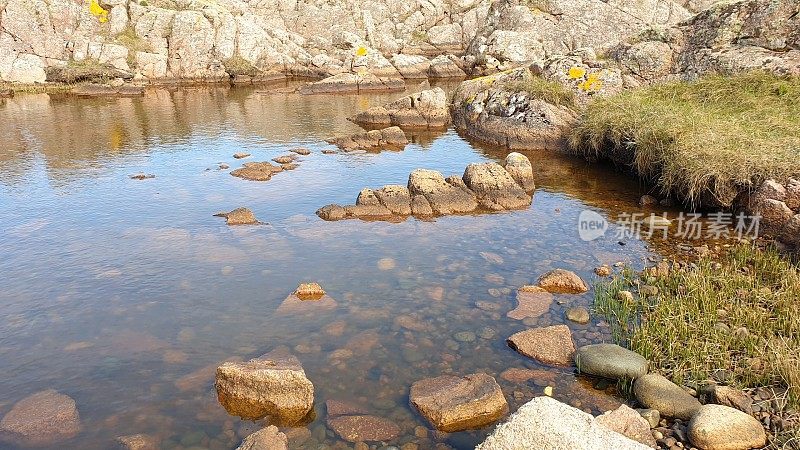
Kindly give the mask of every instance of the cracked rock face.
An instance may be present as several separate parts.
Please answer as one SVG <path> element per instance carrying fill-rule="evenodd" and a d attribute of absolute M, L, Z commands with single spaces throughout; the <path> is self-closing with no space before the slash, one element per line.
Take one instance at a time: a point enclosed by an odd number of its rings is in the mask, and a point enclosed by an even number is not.
<path fill-rule="evenodd" d="M 407 187 L 398 185 L 388 185 L 376 190 L 365 188 L 359 193 L 355 205 L 327 205 L 317 210 L 317 215 L 324 220 L 332 221 L 353 218 L 368 220 L 401 220 L 411 215 L 418 217 L 426 217 L 468 213 L 476 211 L 497 211 L 523 208 L 531 205 L 534 185 L 531 165 L 526 157 L 518 153 L 511 153 L 506 159 L 505 164 L 512 172 L 497 163 L 470 164 L 466 169 L 462 177 L 454 176 L 445 177 L 439 172 L 426 169 L 416 169 L 409 176 Z M 518 178 L 528 189 L 517 183 Z"/>

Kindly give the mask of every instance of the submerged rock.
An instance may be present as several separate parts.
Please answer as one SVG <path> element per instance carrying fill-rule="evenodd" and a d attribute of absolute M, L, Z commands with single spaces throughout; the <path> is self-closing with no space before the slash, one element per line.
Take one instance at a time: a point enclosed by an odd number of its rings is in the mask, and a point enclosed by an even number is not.
<path fill-rule="evenodd" d="M 244 362 L 225 362 L 217 368 L 215 386 L 219 401 L 228 413 L 250 420 L 258 419 L 269 416 L 283 423 L 291 424 L 300 421 L 311 411 L 313 405 L 314 391 L 313 384 L 308 380 L 298 358 L 286 353 L 273 351 L 260 357 Z"/>
<path fill-rule="evenodd" d="M 517 292 L 517 306 L 514 310 L 507 312 L 507 317 L 518 320 L 522 320 L 526 318 L 536 318 L 548 312 L 553 301 L 553 295 L 542 288 L 535 286 L 523 286 Z"/>
<path fill-rule="evenodd" d="M 356 133 L 348 136 L 338 137 L 327 140 L 328 143 L 335 145 L 343 150 L 348 151 L 361 150 L 374 151 L 386 149 L 403 150 L 409 141 L 400 127 L 393 126 L 379 130 L 373 130 L 365 132 Z"/>
<path fill-rule="evenodd" d="M 588 291 L 588 286 L 578 275 L 573 272 L 562 269 L 556 269 L 543 274 L 538 280 L 538 285 L 549 292 L 553 293 L 572 294 L 576 294 L 583 293 Z"/>
<path fill-rule="evenodd" d="M 476 450 L 539 449 L 546 450 L 566 449 L 575 450 L 649 450 L 649 447 L 608 429 L 601 425 L 589 414 L 547 396 L 541 396 L 533 399 L 518 409 L 506 423 L 498 425 L 492 434 L 482 443 L 477 446 Z"/>
<path fill-rule="evenodd" d="M 144 434 L 137 434 L 133 435 L 120 436 L 116 440 L 119 447 L 124 450 L 159 450 L 160 447 L 157 439 L 151 436 Z"/>
<path fill-rule="evenodd" d="M 635 381 L 633 387 L 633 392 L 637 400 L 643 405 L 648 408 L 658 410 L 662 416 L 684 420 L 690 420 L 695 413 L 697 412 L 701 405 L 699 401 L 680 387 L 659 374 L 648 374 L 638 377 Z"/>
<path fill-rule="evenodd" d="M 274 165 L 267 161 L 263 162 L 252 162 L 244 163 L 243 167 L 233 170 L 230 175 L 252 181 L 266 181 L 270 179 L 273 174 L 283 171 L 282 167 Z"/>
<path fill-rule="evenodd" d="M 288 449 L 288 439 L 285 433 L 281 433 L 275 425 L 271 425 L 247 436 L 236 450 L 284 450 Z"/>
<path fill-rule="evenodd" d="M 80 417 L 74 400 L 68 396 L 51 389 L 47 389 L 31 395 L 17 402 L 7 414 L 0 421 L 0 439 L 20 446 L 48 446 L 75 437 L 81 430 Z"/>
<path fill-rule="evenodd" d="M 514 334 L 507 339 L 508 344 L 516 351 L 541 363 L 556 366 L 571 366 L 574 358 L 575 348 L 570 329 L 565 325 L 554 325 L 549 327 L 528 329 Z"/>
<path fill-rule="evenodd" d="M 413 406 L 440 431 L 452 432 L 483 427 L 494 422 L 508 412 L 508 405 L 499 386 L 493 377 L 482 373 L 477 373 L 462 377 L 447 375 L 417 381 L 411 386 L 410 401 Z"/>
<path fill-rule="evenodd" d="M 577 306 L 579 307 L 571 307 L 567 309 L 565 313 L 565 317 L 570 321 L 575 323 L 584 325 L 589 323 L 590 319 L 590 315 L 588 310 L 586 308 Z"/>
<path fill-rule="evenodd" d="M 690 421 L 688 427 L 688 437 L 692 445 L 704 450 L 741 450 L 755 448 L 763 448 L 766 444 L 766 434 L 764 428 L 760 422 L 750 415 L 733 408 L 721 405 L 708 404 L 699 408 Z"/>
<path fill-rule="evenodd" d="M 382 106 L 373 107 L 350 118 L 351 121 L 363 126 L 375 127 L 396 126 L 409 129 L 446 129 L 450 123 L 447 96 L 443 89 L 438 87 L 409 95 Z"/>
<path fill-rule="evenodd" d="M 227 225 L 247 225 L 258 224 L 260 223 L 256 218 L 253 212 L 249 208 L 241 207 L 226 213 L 226 212 L 214 214 L 218 217 L 225 217 Z"/>
<path fill-rule="evenodd" d="M 350 442 L 369 441 L 367 442 L 384 441 L 390 441 L 398 437 L 401 430 L 394 422 L 384 418 L 370 415 L 342 415 L 333 418 L 329 418 L 327 422 L 328 427 L 344 440 Z"/>
<path fill-rule="evenodd" d="M 627 379 L 632 380 L 647 374 L 649 362 L 639 354 L 615 344 L 602 343 L 583 346 L 577 350 L 575 359 L 576 365 L 581 373 L 612 379 Z"/>

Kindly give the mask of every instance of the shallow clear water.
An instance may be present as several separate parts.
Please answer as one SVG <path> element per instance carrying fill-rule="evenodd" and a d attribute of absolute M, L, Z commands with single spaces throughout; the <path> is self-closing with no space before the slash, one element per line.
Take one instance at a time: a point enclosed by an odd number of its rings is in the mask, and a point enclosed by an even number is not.
<path fill-rule="evenodd" d="M 229 416 L 215 399 L 212 370 L 225 358 L 252 358 L 284 345 L 300 358 L 316 389 L 316 419 L 306 426 L 312 433 L 288 429 L 294 449 L 334 445 L 338 441 L 325 426 L 325 399 L 346 399 L 361 403 L 376 415 L 394 419 L 404 431 L 394 445 L 415 441 L 425 449 L 440 441 L 456 448 L 470 448 L 491 430 L 414 437 L 414 428 L 429 425 L 408 406 L 408 387 L 416 380 L 445 373 L 486 372 L 498 378 L 513 410 L 551 384 L 556 398 L 596 411 L 618 401 L 609 393 L 592 388 L 597 380 L 577 379 L 570 370 L 554 369 L 555 383 L 542 380 L 519 385 L 498 377 L 509 367 L 545 368 L 507 348 L 505 338 L 529 326 L 563 323 L 566 307 L 589 304 L 592 296 L 558 296 L 549 313 L 537 320 L 516 321 L 504 315 L 515 306 L 514 290 L 553 268 L 569 268 L 591 281 L 596 265 L 625 261 L 639 265 L 650 255 L 645 242 L 633 241 L 621 247 L 613 237 L 586 243 L 577 238 L 577 216 L 586 207 L 607 215 L 633 210 L 643 188 L 610 168 L 591 166 L 581 160 L 531 152 L 537 186 L 532 207 L 522 211 L 396 223 L 351 221 L 323 222 L 313 212 L 328 203 L 353 203 L 360 188 L 405 183 L 409 172 L 419 166 L 459 174 L 468 163 L 503 159 L 507 153 L 465 141 L 454 132 L 417 134 L 403 152 L 322 155 L 325 138 L 359 130 L 345 117 L 402 95 L 340 96 L 305 96 L 244 88 L 201 87 L 151 91 L 137 99 L 82 99 L 43 95 L 22 95 L 0 102 L 0 274 L 0 416 L 18 400 L 48 387 L 74 397 L 83 420 L 83 433 L 59 448 L 108 449 L 116 436 L 145 432 L 160 438 L 164 448 L 232 449 L 257 425 Z M 314 152 L 300 158 L 299 167 L 264 182 L 245 181 L 228 175 L 244 161 L 266 161 L 300 145 Z M 338 303 L 334 310 L 285 315 L 276 313 L 277 306 L 303 281 L 318 281 Z M 248 206 L 266 226 L 229 227 L 213 213 Z M 570 324 L 578 345 L 609 340 L 607 329 L 595 320 L 587 326 Z M 453 336 L 464 331 L 478 334 L 464 343 Z M 153 179 L 131 180 L 130 175 L 141 172 L 155 174 Z M 411 316 L 418 329 L 403 329 L 404 316 Z M 238 162 L 230 155 L 244 151 L 254 156 Z M 232 169 L 218 170 L 221 161 Z"/>

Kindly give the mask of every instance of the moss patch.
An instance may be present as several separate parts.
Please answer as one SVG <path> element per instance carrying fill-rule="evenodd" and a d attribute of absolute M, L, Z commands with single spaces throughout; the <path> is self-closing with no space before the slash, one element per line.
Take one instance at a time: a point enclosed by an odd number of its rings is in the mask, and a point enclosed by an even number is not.
<path fill-rule="evenodd" d="M 554 105 L 572 107 L 575 105 L 575 93 L 567 87 L 555 81 L 551 81 L 538 76 L 527 77 L 523 80 L 515 81 L 506 83 L 503 87 L 510 91 L 521 92 L 525 92 L 532 98 L 541 100 Z"/>
<path fill-rule="evenodd" d="M 656 183 L 666 194 L 671 192 L 693 205 L 729 206 L 737 194 L 769 178 L 783 179 L 800 173 L 800 78 L 783 78 L 758 72 L 727 77 L 713 76 L 694 81 L 662 84 L 593 100 L 587 107 L 570 137 L 571 147 L 577 152 L 593 157 L 606 157 L 631 166 L 639 175 Z"/>

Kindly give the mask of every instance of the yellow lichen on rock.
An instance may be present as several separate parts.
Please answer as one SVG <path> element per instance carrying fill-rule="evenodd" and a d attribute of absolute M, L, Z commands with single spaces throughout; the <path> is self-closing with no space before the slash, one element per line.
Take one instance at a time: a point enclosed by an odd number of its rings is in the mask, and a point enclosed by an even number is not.
<path fill-rule="evenodd" d="M 97 18 L 100 23 L 104 23 L 108 21 L 108 11 L 103 8 L 98 2 L 97 0 L 90 0 L 89 8 L 89 12 Z"/>
<path fill-rule="evenodd" d="M 568 76 L 569 78 L 574 80 L 579 79 L 584 77 L 586 73 L 586 69 L 583 68 L 578 66 L 572 66 L 568 71 Z"/>

